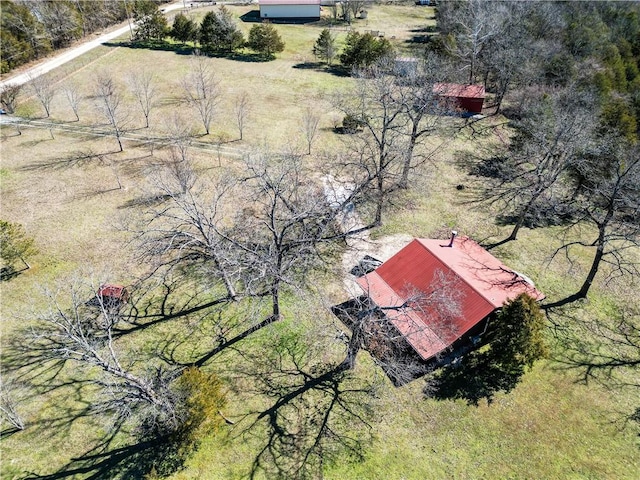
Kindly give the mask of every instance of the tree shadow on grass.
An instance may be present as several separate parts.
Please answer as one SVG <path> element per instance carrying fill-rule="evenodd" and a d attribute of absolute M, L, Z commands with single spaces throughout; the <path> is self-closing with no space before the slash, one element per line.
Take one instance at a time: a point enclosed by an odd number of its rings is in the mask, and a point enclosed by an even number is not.
<path fill-rule="evenodd" d="M 267 56 L 261 54 L 253 53 L 241 53 L 235 53 L 224 57 L 232 60 L 249 63 L 263 63 L 272 61 L 276 59 L 275 55 Z"/>
<path fill-rule="evenodd" d="M 35 162 L 20 167 L 20 170 L 27 171 L 44 171 L 51 170 L 55 171 L 85 166 L 95 162 L 101 162 L 104 156 L 121 153 L 119 151 L 115 151 L 102 153 L 97 153 L 90 149 L 83 151 L 76 151 L 63 157 Z"/>
<path fill-rule="evenodd" d="M 20 275 L 25 271 L 29 270 L 29 267 L 25 267 L 21 269 L 16 269 L 12 267 L 2 267 L 0 270 L 0 282 L 4 282 L 12 280 Z"/>
<path fill-rule="evenodd" d="M 112 479 L 116 478 L 129 479 L 143 479 L 152 472 L 161 477 L 167 476 L 181 469 L 184 462 L 183 456 L 172 442 L 167 438 L 160 437 L 112 449 L 113 438 L 109 437 L 80 456 L 73 459 L 55 473 L 47 474 L 30 473 L 22 477 L 25 480 L 51 480 L 69 478 L 77 478 L 81 474 L 86 479 Z"/>
<path fill-rule="evenodd" d="M 631 302 L 619 301 L 615 308 L 607 308 L 606 303 L 601 307 L 601 315 L 584 315 L 584 306 L 577 304 L 563 304 L 567 299 L 550 303 L 545 313 L 554 326 L 554 334 L 561 347 L 555 350 L 553 369 L 574 375 L 577 382 L 586 385 L 594 382 L 613 394 L 618 392 L 635 393 L 640 392 L 640 308 Z M 623 427 L 631 426 L 635 428 L 640 427 L 640 407 L 637 400 L 634 406 L 621 404 L 622 411 L 616 412 L 617 421 L 621 421 Z"/>
<path fill-rule="evenodd" d="M 464 399 L 470 405 L 477 406 L 482 399 L 486 400 L 489 404 L 493 402 L 495 394 L 499 392 L 509 393 L 519 382 L 521 374 L 503 371 L 489 361 L 488 357 L 477 351 L 474 351 L 465 356 L 460 362 L 441 367 L 428 379 L 424 392 L 426 396 L 442 400 Z"/>
<path fill-rule="evenodd" d="M 350 77 L 350 71 L 346 68 L 340 65 L 327 65 L 323 62 L 302 62 L 294 65 L 292 68 L 302 70 L 312 70 L 318 72 L 324 73 L 328 73 L 338 77 Z"/>
<path fill-rule="evenodd" d="M 64 354 L 56 354 L 70 349 L 67 339 L 42 333 L 43 330 L 30 324 L 4 342 L 2 363 L 4 372 L 28 392 L 22 399 L 33 402 L 42 398 L 61 400 L 54 402 L 42 417 L 26 428 L 32 428 L 40 434 L 63 439 L 81 419 L 88 423 L 97 418 L 117 418 L 116 423 L 111 426 L 104 435 L 95 440 L 96 444 L 79 457 L 71 459 L 66 465 L 53 473 L 41 474 L 32 472 L 19 477 L 28 479 L 87 478 L 143 478 L 152 471 L 161 476 L 169 475 L 180 469 L 187 457 L 198 445 L 179 443 L 180 439 L 169 435 L 152 432 L 143 436 L 136 425 L 114 405 L 110 395 L 96 396 L 96 385 L 102 385 L 102 380 L 91 375 L 83 377 L 83 366 L 92 365 L 90 361 L 80 367 Z M 83 333 L 93 339 L 99 346 L 103 340 L 98 333 L 90 329 Z M 81 323 L 89 325 L 97 322 L 89 315 L 81 315 Z M 35 328 L 41 340 L 24 341 Z M 104 427 L 103 421 L 94 429 L 100 432 Z M 180 310 L 173 317 L 187 313 L 184 308 Z M 166 321 L 167 315 L 155 320 Z M 92 304 L 91 297 L 84 305 Z M 123 440 L 131 442 L 123 447 Z M 95 310 L 88 306 L 88 312 Z"/>
<path fill-rule="evenodd" d="M 269 407 L 248 413 L 238 426 L 238 437 L 256 437 L 259 445 L 248 478 L 282 478 L 291 479 L 322 478 L 323 466 L 346 461 L 359 461 L 363 459 L 366 445 L 371 441 L 371 417 L 373 410 L 371 403 L 374 387 L 366 380 L 357 378 L 341 364 L 336 366 L 319 362 L 321 354 L 308 345 L 307 340 L 294 333 L 288 332 L 270 342 L 271 347 L 268 352 L 245 353 L 245 361 L 237 367 L 236 374 L 242 378 L 250 378 L 251 393 L 267 400 Z"/>
<path fill-rule="evenodd" d="M 142 49 L 149 50 L 173 52 L 179 55 L 193 55 L 198 49 L 193 46 L 182 44 L 177 44 L 163 41 L 155 42 L 132 42 L 125 41 L 121 42 L 106 42 L 102 45 L 109 47 L 120 47 L 134 49 Z"/>
<path fill-rule="evenodd" d="M 198 52 L 210 57 L 219 58 L 226 58 L 232 60 L 243 62 L 259 63 L 271 61 L 277 58 L 273 55 L 267 56 L 255 53 L 236 52 L 226 53 L 220 53 L 208 52 L 194 46 L 180 44 L 176 44 L 160 41 L 162 42 L 108 42 L 103 45 L 113 47 L 119 47 L 135 49 L 143 49 L 161 51 L 173 52 L 179 55 L 192 55 Z"/>

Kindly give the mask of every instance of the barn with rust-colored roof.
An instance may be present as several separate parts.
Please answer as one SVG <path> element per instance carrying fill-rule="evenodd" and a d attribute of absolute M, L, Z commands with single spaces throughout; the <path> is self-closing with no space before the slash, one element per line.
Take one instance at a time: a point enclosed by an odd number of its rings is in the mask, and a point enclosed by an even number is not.
<path fill-rule="evenodd" d="M 527 278 L 509 268 L 474 241 L 467 237 L 458 237 L 454 235 L 451 240 L 415 239 L 375 270 L 357 279 L 358 283 L 370 300 L 383 310 L 390 321 L 423 360 L 430 360 L 443 352 L 460 340 L 464 340 L 481 332 L 488 317 L 506 302 L 524 292 L 539 300 L 545 298 Z M 435 301 L 420 302 L 411 299 L 431 299 L 438 288 L 453 289 L 447 299 L 455 298 L 456 309 L 444 312 Z"/>
<path fill-rule="evenodd" d="M 432 91 L 445 101 L 447 108 L 454 110 L 462 110 L 474 114 L 481 114 L 485 97 L 485 89 L 483 85 L 472 84 L 468 85 L 449 83 L 435 83 Z"/>

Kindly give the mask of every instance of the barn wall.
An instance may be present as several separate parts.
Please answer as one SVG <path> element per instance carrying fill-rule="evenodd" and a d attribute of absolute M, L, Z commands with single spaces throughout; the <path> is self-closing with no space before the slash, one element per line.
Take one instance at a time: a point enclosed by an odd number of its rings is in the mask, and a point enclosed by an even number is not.
<path fill-rule="evenodd" d="M 261 18 L 320 18 L 320 5 L 260 5 L 260 14 Z"/>
<path fill-rule="evenodd" d="M 460 107 L 469 112 L 478 114 L 482 112 L 484 98 L 459 98 Z"/>

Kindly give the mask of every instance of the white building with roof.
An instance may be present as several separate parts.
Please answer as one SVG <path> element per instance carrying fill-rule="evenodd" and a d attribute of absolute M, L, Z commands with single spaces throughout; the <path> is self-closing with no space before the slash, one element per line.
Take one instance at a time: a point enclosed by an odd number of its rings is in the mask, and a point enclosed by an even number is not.
<path fill-rule="evenodd" d="M 303 19 L 320 18 L 320 0 L 259 0 L 260 12 L 261 19 Z"/>

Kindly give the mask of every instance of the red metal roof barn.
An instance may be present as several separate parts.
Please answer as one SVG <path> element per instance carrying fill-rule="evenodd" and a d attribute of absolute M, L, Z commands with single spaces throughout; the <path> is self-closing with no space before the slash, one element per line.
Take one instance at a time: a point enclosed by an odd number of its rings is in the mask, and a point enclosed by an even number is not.
<path fill-rule="evenodd" d="M 483 104 L 485 96 L 485 89 L 483 85 L 467 85 L 448 83 L 436 83 L 433 87 L 433 92 L 446 100 L 447 105 L 455 109 L 461 109 L 474 114 L 478 114 L 482 112 Z"/>
<path fill-rule="evenodd" d="M 490 314 L 521 293 L 526 293 L 539 300 L 545 297 L 525 277 L 510 269 L 474 241 L 466 237 L 452 237 L 454 240 L 415 239 L 374 271 L 357 279 L 359 285 L 378 307 L 400 307 L 417 294 L 427 296 L 433 292 L 442 275 L 453 280 L 453 286 L 449 281 L 449 288 L 456 288 L 459 298 L 460 308 L 456 315 L 444 317 L 436 307 L 385 309 L 386 316 L 423 360 L 428 360 L 445 350 L 482 323 Z"/>

